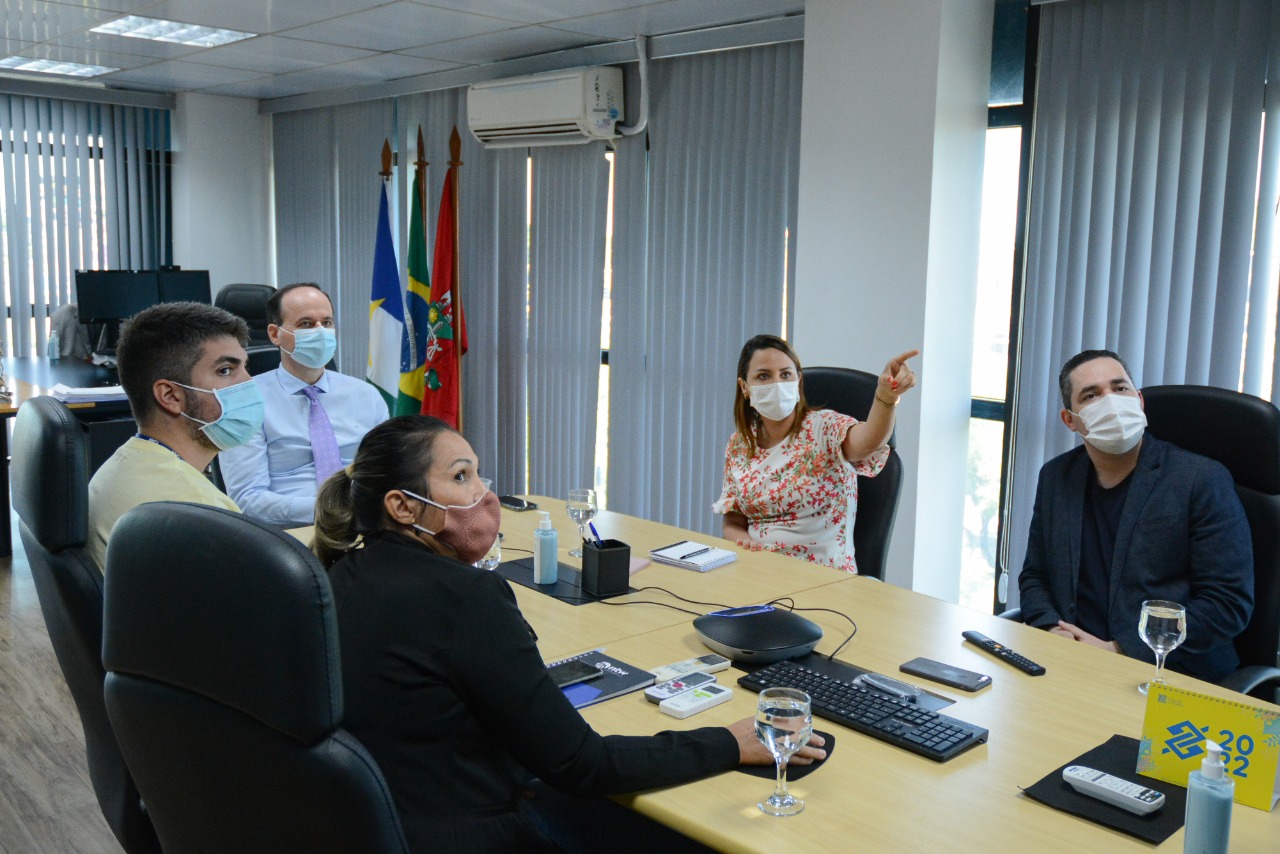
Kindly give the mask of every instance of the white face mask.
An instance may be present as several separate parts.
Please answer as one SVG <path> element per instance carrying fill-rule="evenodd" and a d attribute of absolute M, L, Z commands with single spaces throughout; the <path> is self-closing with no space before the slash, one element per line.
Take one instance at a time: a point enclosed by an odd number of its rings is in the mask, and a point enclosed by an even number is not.
<path fill-rule="evenodd" d="M 1124 454 L 1136 446 L 1143 436 L 1147 423 L 1139 398 L 1114 393 L 1106 395 L 1082 408 L 1076 415 L 1080 418 L 1087 432 L 1084 440 L 1099 450 L 1111 454 Z"/>
<path fill-rule="evenodd" d="M 776 422 L 788 417 L 794 411 L 799 399 L 799 381 L 792 381 L 749 387 L 750 403 L 762 417 Z"/>

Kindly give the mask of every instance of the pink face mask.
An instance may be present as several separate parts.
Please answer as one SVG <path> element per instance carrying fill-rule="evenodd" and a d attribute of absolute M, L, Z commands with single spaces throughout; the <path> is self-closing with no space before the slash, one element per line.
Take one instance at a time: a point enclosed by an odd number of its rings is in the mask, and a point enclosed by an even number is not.
<path fill-rule="evenodd" d="M 440 530 L 434 532 L 414 523 L 414 528 L 437 539 L 453 548 L 463 563 L 473 563 L 483 557 L 498 537 L 501 520 L 501 509 L 496 495 L 487 489 L 479 500 L 468 506 L 443 505 L 418 495 L 408 490 L 401 490 L 413 498 L 445 511 L 445 524 Z"/>

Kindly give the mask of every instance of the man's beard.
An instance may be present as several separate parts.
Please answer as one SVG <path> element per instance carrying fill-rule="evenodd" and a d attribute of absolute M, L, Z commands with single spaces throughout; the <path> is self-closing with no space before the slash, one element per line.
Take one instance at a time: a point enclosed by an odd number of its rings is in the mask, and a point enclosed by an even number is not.
<path fill-rule="evenodd" d="M 221 405 L 215 396 L 200 392 L 195 392 L 192 396 L 196 401 L 192 411 L 187 415 L 202 422 L 212 422 L 221 416 Z M 188 420 L 192 438 L 205 449 L 217 453 L 220 449 L 205 433 L 202 429 L 203 425 L 194 421 Z"/>

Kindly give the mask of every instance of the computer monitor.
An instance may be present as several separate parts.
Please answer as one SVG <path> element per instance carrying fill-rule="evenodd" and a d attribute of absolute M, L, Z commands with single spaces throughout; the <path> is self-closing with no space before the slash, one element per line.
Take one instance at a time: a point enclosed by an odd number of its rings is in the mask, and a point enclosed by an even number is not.
<path fill-rule="evenodd" d="M 110 323 L 128 318 L 159 301 L 159 288 L 156 271 L 142 271 L 106 270 L 101 271 L 77 270 L 75 274 L 76 294 L 80 323 Z"/>
<path fill-rule="evenodd" d="M 205 270 L 169 270 L 163 269 L 158 272 L 159 294 L 159 302 L 187 301 L 211 304 L 211 293 L 209 272 Z"/>

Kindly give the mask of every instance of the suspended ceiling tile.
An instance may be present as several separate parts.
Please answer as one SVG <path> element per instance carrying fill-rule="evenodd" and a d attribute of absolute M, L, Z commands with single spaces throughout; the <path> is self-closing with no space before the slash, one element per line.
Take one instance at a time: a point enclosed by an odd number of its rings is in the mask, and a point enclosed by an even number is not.
<path fill-rule="evenodd" d="M 377 55 L 373 52 L 361 49 L 306 41 L 276 36 L 262 36 L 206 50 L 188 57 L 188 61 L 254 70 L 266 73 L 287 73 Z"/>
<path fill-rule="evenodd" d="M 69 34 L 85 30 L 107 20 L 117 17 L 117 13 L 48 2 L 33 2 L 29 0 L 0 0 L 0 38 L 33 42 L 47 42 Z"/>
<path fill-rule="evenodd" d="M 88 65 L 93 65 L 123 69 L 129 69 L 154 63 L 154 58 L 130 54 L 125 54 L 81 48 L 45 44 L 34 46 L 19 55 L 62 62 L 73 62 Z"/>
<path fill-rule="evenodd" d="M 168 87 L 173 91 L 206 88 L 212 86 L 246 81 L 262 76 L 259 72 L 171 60 L 156 63 L 142 68 L 118 72 L 98 79 L 108 82 Z"/>
<path fill-rule="evenodd" d="M 538 26 L 527 26 L 479 36 L 475 36 L 403 50 L 402 53 L 467 64 L 485 64 L 513 58 L 549 52 L 601 42 L 599 37 Z"/>
<path fill-rule="evenodd" d="M 486 2 L 475 0 L 412 0 L 419 4 L 489 15 L 532 24 L 546 23 L 581 16 L 588 10 L 593 13 L 614 11 L 651 4 L 657 0 L 593 0 L 588 4 L 580 0 L 490 0 Z"/>
<path fill-rule="evenodd" d="M 261 0 L 166 0 L 146 9 L 146 16 L 254 33 L 266 34 L 343 16 L 384 4 L 388 0 L 295 0 L 291 2 L 265 2 Z"/>
<path fill-rule="evenodd" d="M 663 2 L 613 13 L 594 14 L 560 22 L 559 26 L 578 31 L 615 39 L 633 38 L 636 34 L 655 35 L 740 22 L 764 19 L 803 11 L 803 0 L 736 0 L 732 3 L 721 0 L 668 0 Z"/>
<path fill-rule="evenodd" d="M 126 53 L 157 58 L 173 58 L 185 56 L 204 50 L 200 47 L 138 38 L 125 37 L 115 34 L 98 33 L 86 31 L 65 36 L 53 41 L 54 44 L 98 50 L 108 52 Z"/>
<path fill-rule="evenodd" d="M 437 42 L 500 31 L 515 26 L 512 22 L 463 12 L 424 6 L 405 0 L 401 0 L 380 7 L 289 31 L 287 36 L 382 51 L 395 51 Z"/>

